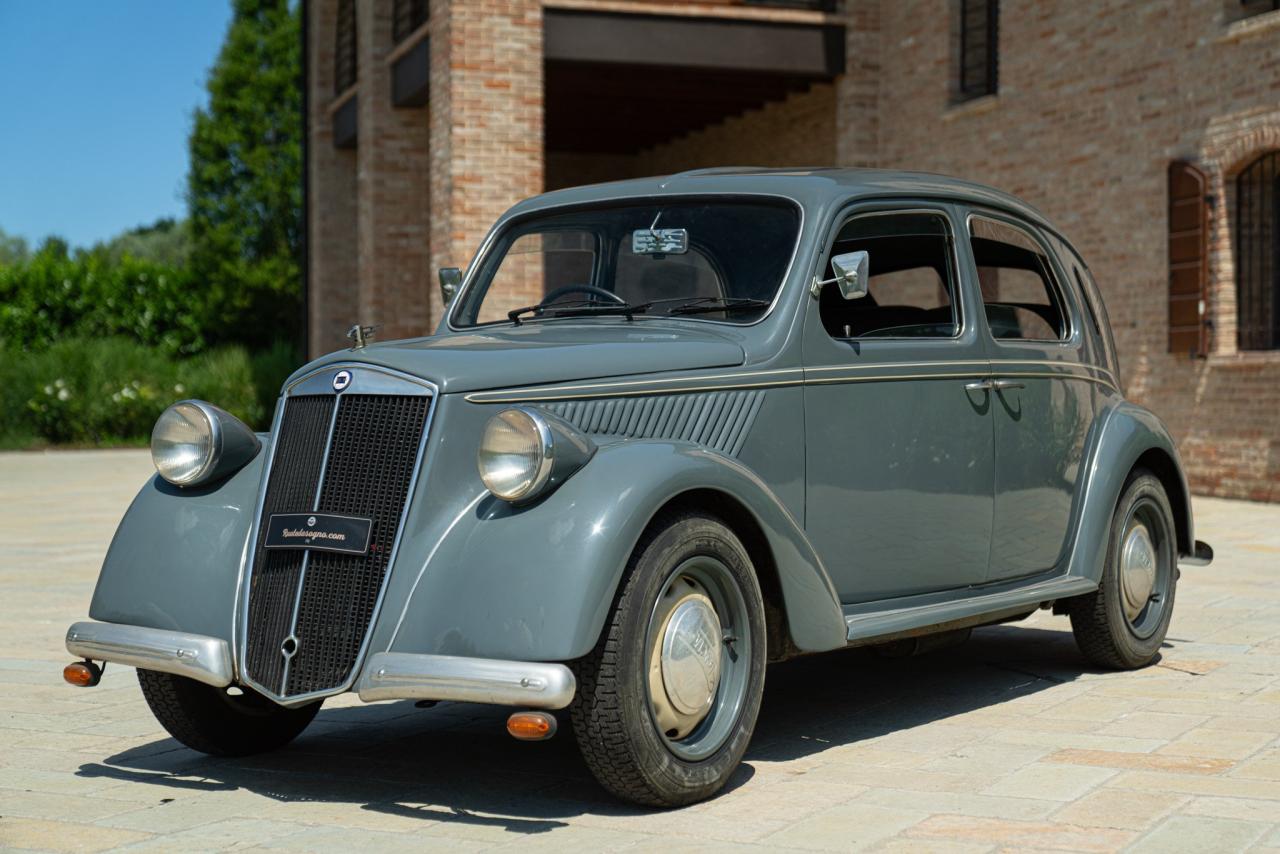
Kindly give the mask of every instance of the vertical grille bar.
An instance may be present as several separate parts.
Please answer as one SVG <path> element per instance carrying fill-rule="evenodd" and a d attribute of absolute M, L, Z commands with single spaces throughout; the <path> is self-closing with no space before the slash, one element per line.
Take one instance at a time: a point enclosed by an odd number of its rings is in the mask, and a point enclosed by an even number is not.
<path fill-rule="evenodd" d="M 305 576 L 294 634 L 298 639 L 298 653 L 291 662 L 285 694 L 292 696 L 338 687 L 348 679 L 364 642 L 385 578 L 406 500 L 431 399 L 423 396 L 361 395 L 341 398 L 329 451 L 329 460 L 321 490 L 318 512 L 368 517 L 373 520 L 368 551 L 364 556 L 313 551 Z"/>
<path fill-rule="evenodd" d="M 249 677 L 260 685 L 275 690 L 281 683 L 284 661 L 280 653 L 281 644 L 290 633 L 294 597 L 303 561 L 303 551 L 263 549 L 267 528 L 260 525 L 251 577 L 248 604 L 249 630 L 244 661 Z M 310 507 L 318 485 L 327 437 L 335 400 L 332 396 L 302 396 L 287 399 L 262 510 L 263 517 Z"/>

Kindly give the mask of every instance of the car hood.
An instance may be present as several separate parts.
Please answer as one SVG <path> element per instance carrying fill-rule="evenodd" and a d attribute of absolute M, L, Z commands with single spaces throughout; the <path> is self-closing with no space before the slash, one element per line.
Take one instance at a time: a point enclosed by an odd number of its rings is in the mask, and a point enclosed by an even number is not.
<path fill-rule="evenodd" d="M 362 362 L 380 365 L 431 380 L 438 385 L 442 393 L 465 392 L 663 372 L 741 365 L 746 357 L 741 346 L 726 335 L 705 324 L 640 321 L 632 322 L 595 319 L 586 322 L 560 321 L 478 329 L 435 336 L 374 344 L 358 351 L 345 350 L 334 352 L 310 364 L 297 375 L 334 362 Z"/>

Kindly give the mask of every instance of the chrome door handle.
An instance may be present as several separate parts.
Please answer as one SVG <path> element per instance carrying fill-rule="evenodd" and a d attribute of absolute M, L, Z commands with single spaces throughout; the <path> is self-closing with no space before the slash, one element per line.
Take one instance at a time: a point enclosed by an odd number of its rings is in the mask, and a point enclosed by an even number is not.
<path fill-rule="evenodd" d="M 1011 389 L 1021 389 L 1025 388 L 1025 384 L 1022 382 L 1011 380 L 997 380 L 992 384 L 996 390 L 1001 391 Z"/>
<path fill-rule="evenodd" d="M 992 380 L 988 379 L 982 379 L 984 380 L 966 383 L 964 387 L 966 391 L 989 391 L 993 386 Z"/>

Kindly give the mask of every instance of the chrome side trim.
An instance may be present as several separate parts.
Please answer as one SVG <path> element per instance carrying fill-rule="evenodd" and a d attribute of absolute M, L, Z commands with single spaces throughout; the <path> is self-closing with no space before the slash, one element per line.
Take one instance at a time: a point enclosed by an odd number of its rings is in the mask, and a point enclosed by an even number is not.
<path fill-rule="evenodd" d="M 952 379 L 988 375 L 1078 380 L 1102 385 L 1120 391 L 1110 372 L 1096 366 L 1081 363 L 1045 360 L 945 360 L 777 369 L 657 379 L 521 388 L 470 393 L 465 395 L 467 402 L 483 404 L 508 404 L 733 390 L 785 386 L 894 381 Z M 1060 371 L 1028 371 L 1024 366 L 1054 366 Z M 952 368 L 939 372 L 921 371 L 929 368 Z M 904 373 L 873 373 L 900 369 Z"/>
<path fill-rule="evenodd" d="M 860 613 L 846 613 L 847 637 L 850 642 L 861 641 L 955 621 L 1035 608 L 1045 602 L 1085 594 L 1097 589 L 1097 583 L 1089 579 L 1075 576 L 1060 576 L 1050 579 L 1004 590 L 926 604 Z M 972 594 L 974 591 L 958 591 Z"/>
<path fill-rule="evenodd" d="M 380 700 L 407 699 L 443 700 L 548 709 L 560 709 L 570 704 L 576 691 L 576 680 L 568 667 L 562 664 L 384 652 L 371 656 L 357 688 L 361 700 L 368 702 Z"/>
<path fill-rule="evenodd" d="M 116 663 L 138 668 L 181 675 L 215 687 L 226 687 L 235 679 L 229 643 L 224 640 L 198 635 L 120 624 L 84 621 L 75 623 L 68 630 L 64 644 L 71 654 L 83 658 Z"/>

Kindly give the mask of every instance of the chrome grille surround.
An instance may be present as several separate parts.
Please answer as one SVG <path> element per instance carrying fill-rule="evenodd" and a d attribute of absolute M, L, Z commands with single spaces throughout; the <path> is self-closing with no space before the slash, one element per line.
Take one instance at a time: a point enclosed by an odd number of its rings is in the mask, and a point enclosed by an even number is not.
<path fill-rule="evenodd" d="M 439 391 L 434 383 L 399 371 L 365 363 L 342 362 L 326 365 L 303 376 L 286 387 L 278 404 L 272 428 L 271 452 L 266 462 L 240 572 L 234 650 L 238 681 L 286 706 L 295 706 L 350 690 L 358 677 L 368 652 L 369 643 L 380 613 L 420 474 Z M 284 672 L 280 691 L 262 684 L 251 676 L 249 668 L 250 635 L 249 624 L 253 575 L 258 561 L 262 517 L 280 445 L 281 432 L 290 400 L 307 397 L 332 397 L 329 430 L 324 444 L 323 459 L 313 498 L 314 506 L 318 506 L 332 447 L 340 400 L 353 395 L 372 395 L 427 398 L 426 411 L 394 537 L 374 604 L 356 655 L 349 672 L 340 684 L 299 694 L 288 694 L 289 676 Z M 295 589 L 292 616 L 293 631 L 297 630 L 304 578 L 300 577 Z M 339 390 L 334 389 L 334 375 L 348 371 L 351 380 Z M 302 551 L 302 574 L 306 569 L 312 552 Z"/>

